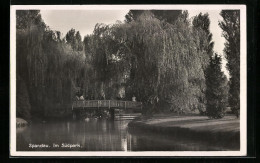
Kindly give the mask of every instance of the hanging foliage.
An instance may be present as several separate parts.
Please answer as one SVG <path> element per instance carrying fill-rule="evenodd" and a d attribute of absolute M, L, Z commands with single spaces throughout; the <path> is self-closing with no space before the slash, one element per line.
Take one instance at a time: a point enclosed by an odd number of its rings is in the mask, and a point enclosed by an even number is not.
<path fill-rule="evenodd" d="M 62 41 L 60 37 L 60 33 L 49 29 L 42 21 L 38 11 L 25 10 L 17 12 L 17 54 L 16 52 L 17 60 L 17 74 L 21 79 L 16 82 L 25 81 L 25 87 L 28 91 L 29 96 L 27 97 L 30 102 L 32 114 L 40 115 L 41 116 L 50 112 L 60 110 L 60 112 L 65 112 L 68 107 L 70 109 L 76 87 L 81 87 L 85 90 L 88 85 L 88 82 L 91 77 L 89 65 L 85 63 L 85 56 L 82 51 L 77 50 L 73 50 L 71 46 Z M 80 37 L 78 32 L 75 36 Z M 20 82 L 16 84 L 20 87 Z M 18 104 L 17 108 L 21 107 Z"/>
<path fill-rule="evenodd" d="M 106 79 L 113 79 L 111 72 L 115 73 L 122 78 L 126 76 L 126 95 L 129 99 L 134 95 L 148 107 L 156 110 L 166 103 L 174 110 L 182 110 L 187 111 L 195 109 L 206 109 L 203 102 L 205 87 L 205 78 L 203 68 L 204 64 L 208 64 L 208 55 L 200 46 L 207 43 L 207 35 L 202 29 L 192 30 L 190 23 L 187 18 L 188 14 L 185 10 L 173 24 L 166 23 L 157 19 L 150 11 L 145 11 L 134 21 L 123 24 L 116 24 L 111 26 L 97 25 L 92 36 L 85 37 L 85 41 L 88 45 L 85 50 L 89 51 L 85 53 L 93 58 L 93 65 L 102 66 L 95 68 L 98 73 Z M 115 65 L 121 69 L 117 69 L 109 69 Z M 109 64 L 109 61 L 113 61 L 118 64 Z M 101 72 L 103 69 L 108 70 L 108 72 Z M 204 42 L 199 40 L 205 40 Z"/>
<path fill-rule="evenodd" d="M 193 29 L 188 19 L 188 15 L 187 11 L 183 11 L 179 16 L 169 23 L 162 18 L 158 19 L 158 15 L 154 16 L 154 12 L 146 11 L 142 12 L 135 20 L 127 23 L 118 22 L 112 25 L 97 24 L 92 34 L 85 37 L 82 44 L 80 33 L 70 29 L 65 38 L 61 38 L 60 32 L 50 30 L 41 19 L 38 11 L 33 12 L 25 11 L 21 11 L 17 16 L 17 22 L 19 22 L 17 28 L 17 73 L 25 83 L 28 90 L 29 99 L 33 113 L 41 115 L 51 114 L 55 111 L 57 115 L 66 111 L 66 108 L 70 107 L 75 95 L 84 95 L 86 99 L 115 99 L 119 97 L 130 101 L 132 96 L 136 96 L 138 101 L 142 101 L 146 110 L 158 111 L 165 106 L 169 109 L 176 111 L 186 112 L 197 109 L 205 111 L 204 94 L 206 88 L 205 81 L 204 68 L 208 63 L 209 59 L 206 50 L 200 47 L 206 47 L 208 36 L 206 32 L 200 29 Z M 33 20 L 27 19 L 29 14 Z M 121 94 L 125 91 L 125 97 Z"/>

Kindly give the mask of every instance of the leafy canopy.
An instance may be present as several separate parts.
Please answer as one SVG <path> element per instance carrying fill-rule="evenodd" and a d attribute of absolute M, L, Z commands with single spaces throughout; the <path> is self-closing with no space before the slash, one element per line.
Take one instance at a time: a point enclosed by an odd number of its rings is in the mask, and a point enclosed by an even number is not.
<path fill-rule="evenodd" d="M 238 113 L 240 109 L 240 11 L 238 10 L 222 10 L 220 14 L 223 18 L 223 21 L 219 22 L 219 25 L 223 31 L 222 30 L 222 34 L 226 40 L 225 44 L 224 53 L 225 57 L 227 60 L 227 69 L 229 70 L 230 78 L 230 94 L 229 103 L 232 108 L 233 111 L 237 113 L 237 115 L 239 115 Z"/>

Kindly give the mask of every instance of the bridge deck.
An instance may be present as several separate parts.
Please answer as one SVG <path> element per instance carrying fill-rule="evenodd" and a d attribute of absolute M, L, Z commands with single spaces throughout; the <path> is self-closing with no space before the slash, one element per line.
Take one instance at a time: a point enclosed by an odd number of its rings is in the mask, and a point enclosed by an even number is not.
<path fill-rule="evenodd" d="M 80 101 L 74 101 L 72 107 L 72 111 L 75 108 L 110 108 L 108 109 L 113 108 L 130 109 L 141 109 L 142 107 L 142 103 L 140 102 L 131 101 L 127 101 L 109 100 L 84 100 Z"/>

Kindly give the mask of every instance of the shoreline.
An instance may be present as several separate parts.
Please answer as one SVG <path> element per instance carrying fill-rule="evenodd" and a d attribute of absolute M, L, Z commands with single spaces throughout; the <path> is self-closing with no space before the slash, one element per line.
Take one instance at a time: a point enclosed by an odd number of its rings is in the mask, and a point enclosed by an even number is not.
<path fill-rule="evenodd" d="M 25 120 L 21 118 L 16 118 L 16 126 L 17 128 L 21 128 L 27 126 L 28 126 L 28 122 Z"/>
<path fill-rule="evenodd" d="M 222 119 L 210 119 L 204 116 L 184 116 L 168 115 L 162 116 L 156 115 L 152 117 L 141 117 L 130 122 L 129 122 L 128 126 L 131 131 L 138 131 L 138 130 L 147 132 L 151 134 L 162 135 L 166 135 L 171 137 L 184 139 L 188 140 L 192 140 L 195 142 L 199 142 L 209 144 L 213 144 L 211 143 L 217 144 L 224 149 L 233 150 L 240 150 L 240 134 L 239 119 L 235 118 L 235 116 L 227 116 Z"/>

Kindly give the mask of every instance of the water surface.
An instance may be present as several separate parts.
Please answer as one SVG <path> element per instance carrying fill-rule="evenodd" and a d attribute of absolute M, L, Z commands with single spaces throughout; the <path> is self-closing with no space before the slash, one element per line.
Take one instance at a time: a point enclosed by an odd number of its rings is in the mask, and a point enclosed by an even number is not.
<path fill-rule="evenodd" d="M 88 122 L 80 121 L 46 122 L 48 123 L 35 123 L 25 128 L 17 130 L 17 151 L 205 151 L 228 150 L 234 150 L 226 148 L 220 143 L 216 142 L 215 144 L 209 143 L 203 141 L 203 135 L 201 135 L 201 141 L 196 141 L 189 139 L 185 139 L 185 137 L 174 137 L 159 133 L 143 132 L 142 130 L 128 129 L 127 124 L 131 121 L 127 120 L 120 121 L 98 120 L 89 120 Z"/>

